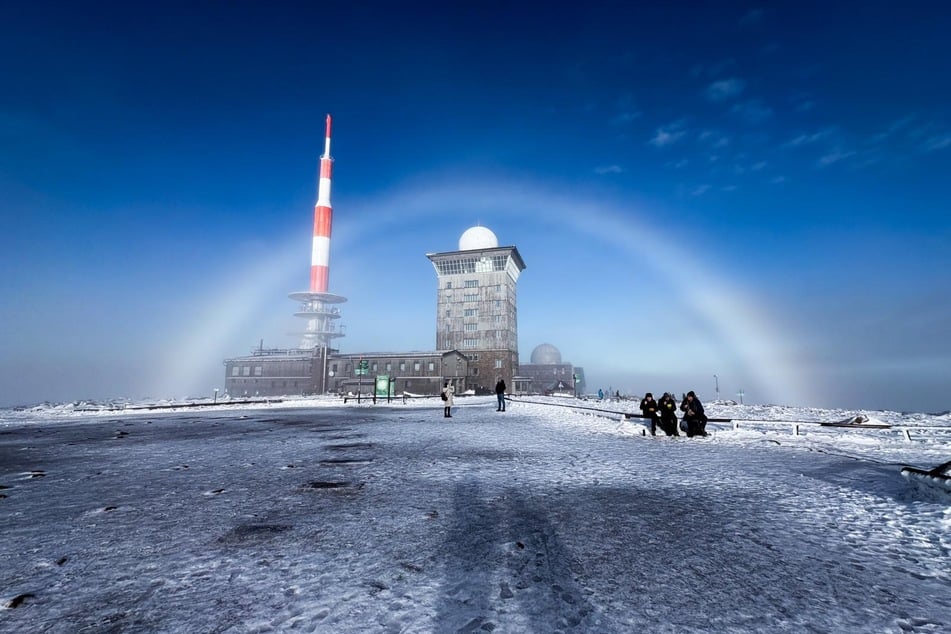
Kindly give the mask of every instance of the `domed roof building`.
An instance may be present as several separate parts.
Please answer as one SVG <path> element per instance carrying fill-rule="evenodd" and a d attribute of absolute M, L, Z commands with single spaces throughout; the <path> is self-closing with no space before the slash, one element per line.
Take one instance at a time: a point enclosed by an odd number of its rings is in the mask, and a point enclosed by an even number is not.
<path fill-rule="evenodd" d="M 519 366 L 519 374 L 529 381 L 526 392 L 536 394 L 561 395 L 577 395 L 585 393 L 584 369 L 579 367 L 574 367 L 571 363 L 563 362 L 561 352 L 553 345 L 546 342 L 535 347 L 531 354 L 531 363 Z"/>
<path fill-rule="evenodd" d="M 562 360 L 560 351 L 554 346 L 550 344 L 544 343 L 536 347 L 531 354 L 531 364 L 544 365 L 554 365 L 561 364 Z"/>

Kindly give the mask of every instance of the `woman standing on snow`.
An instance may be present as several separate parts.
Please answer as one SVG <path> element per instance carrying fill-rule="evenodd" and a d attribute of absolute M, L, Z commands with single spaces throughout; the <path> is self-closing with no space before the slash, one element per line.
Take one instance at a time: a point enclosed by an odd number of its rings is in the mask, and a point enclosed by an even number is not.
<path fill-rule="evenodd" d="M 441 398 L 444 403 L 444 417 L 451 417 L 451 408 L 453 405 L 454 388 L 451 382 L 447 382 L 441 393 Z"/>

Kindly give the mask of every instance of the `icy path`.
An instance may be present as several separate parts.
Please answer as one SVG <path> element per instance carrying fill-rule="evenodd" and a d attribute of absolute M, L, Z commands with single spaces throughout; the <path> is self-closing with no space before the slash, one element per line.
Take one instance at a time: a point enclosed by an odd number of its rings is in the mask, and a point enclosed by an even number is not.
<path fill-rule="evenodd" d="M 520 404 L 499 415 L 487 399 L 466 401 L 448 421 L 434 408 L 337 408 L 153 415 L 4 428 L 0 438 L 0 550 L 0 606 L 18 599 L 16 608 L 0 609 L 0 632 L 262 632 L 267 631 L 378 632 L 707 632 L 711 631 L 932 632 L 951 631 L 951 514 L 947 507 L 914 499 L 894 466 L 779 446 L 772 442 L 650 439 L 610 433 L 615 424 Z"/>

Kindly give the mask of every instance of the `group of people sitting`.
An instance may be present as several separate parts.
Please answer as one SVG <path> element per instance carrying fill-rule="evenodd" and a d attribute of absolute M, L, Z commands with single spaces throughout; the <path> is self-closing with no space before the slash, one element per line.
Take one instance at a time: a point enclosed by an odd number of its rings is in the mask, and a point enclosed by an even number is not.
<path fill-rule="evenodd" d="M 654 400 L 652 393 L 648 392 L 639 404 L 644 417 L 650 419 L 650 432 L 653 437 L 658 426 L 668 436 L 679 436 L 676 402 L 671 394 L 665 392 L 659 401 Z M 703 406 L 692 390 L 685 394 L 679 407 L 683 414 L 679 427 L 689 437 L 708 435 L 705 429 L 707 420 Z"/>

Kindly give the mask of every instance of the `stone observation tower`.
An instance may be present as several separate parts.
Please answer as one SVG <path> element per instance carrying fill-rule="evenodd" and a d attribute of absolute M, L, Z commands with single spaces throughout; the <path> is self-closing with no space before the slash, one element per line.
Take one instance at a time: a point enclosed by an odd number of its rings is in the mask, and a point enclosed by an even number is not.
<path fill-rule="evenodd" d="M 498 378 L 503 378 L 510 390 L 519 366 L 518 353 L 516 285 L 525 265 L 515 245 L 500 247 L 496 235 L 486 227 L 474 226 L 460 236 L 458 251 L 426 254 L 434 266 L 438 277 L 436 350 L 459 350 L 469 358 L 468 385 L 478 390 L 492 390 Z"/>

